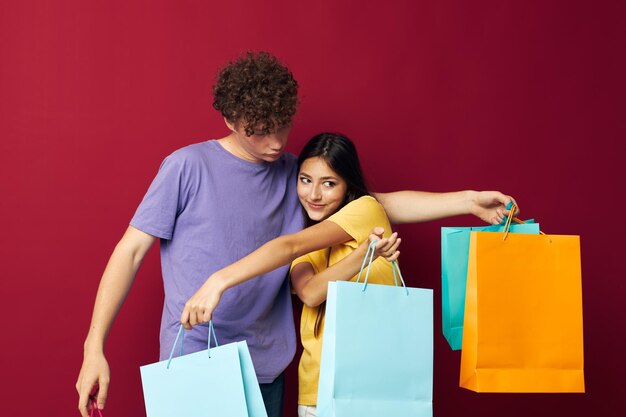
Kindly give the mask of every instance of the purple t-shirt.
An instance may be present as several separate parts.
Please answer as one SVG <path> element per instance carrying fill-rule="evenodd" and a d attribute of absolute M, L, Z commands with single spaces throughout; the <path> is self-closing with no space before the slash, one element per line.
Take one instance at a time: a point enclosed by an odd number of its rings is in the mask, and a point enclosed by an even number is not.
<path fill-rule="evenodd" d="M 180 317 L 185 303 L 212 273 L 238 260 L 272 239 L 284 234 L 298 232 L 303 226 L 303 219 L 296 192 L 297 176 L 297 160 L 293 154 L 285 154 L 275 163 L 251 163 L 229 153 L 215 139 L 179 149 L 165 159 L 130 224 L 136 228 L 161 239 L 161 262 L 165 296 L 160 335 L 161 361 L 168 357 L 178 330 Z M 287 265 L 225 291 L 212 317 L 219 344 L 247 340 L 259 381 L 263 383 L 272 382 L 289 364 L 295 353 L 295 336 Z M 189 353 L 206 349 L 208 328 L 205 324 L 185 333 L 184 352 Z"/>

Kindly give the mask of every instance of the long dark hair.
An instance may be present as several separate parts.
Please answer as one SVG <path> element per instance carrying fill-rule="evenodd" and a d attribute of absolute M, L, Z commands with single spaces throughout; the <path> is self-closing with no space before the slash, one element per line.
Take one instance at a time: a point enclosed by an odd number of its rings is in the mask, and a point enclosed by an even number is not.
<path fill-rule="evenodd" d="M 298 159 L 298 169 L 300 169 L 304 161 L 310 158 L 317 157 L 322 158 L 329 166 L 334 171 L 346 182 L 347 186 L 346 195 L 339 209 L 351 202 L 365 195 L 370 195 L 365 182 L 355 145 L 346 136 L 335 133 L 320 133 L 312 138 L 304 147 L 301 152 Z M 325 301 L 318 306 L 314 328 L 314 337 L 318 338 L 320 333 L 321 324 L 325 314 Z M 310 226 L 316 223 L 308 217 L 306 211 L 302 207 L 306 226 Z M 330 257 L 330 247 L 329 252 L 327 256 Z"/>
<path fill-rule="evenodd" d="M 365 195 L 370 195 L 361 168 L 356 148 L 351 140 L 345 136 L 337 133 L 320 133 L 309 140 L 300 153 L 298 160 L 298 169 L 300 169 L 303 162 L 309 158 L 318 157 L 323 159 L 329 166 L 334 171 L 346 182 L 347 186 L 346 195 L 343 202 L 339 208 Z M 309 226 L 317 222 L 312 221 L 305 212 L 306 226 Z"/>

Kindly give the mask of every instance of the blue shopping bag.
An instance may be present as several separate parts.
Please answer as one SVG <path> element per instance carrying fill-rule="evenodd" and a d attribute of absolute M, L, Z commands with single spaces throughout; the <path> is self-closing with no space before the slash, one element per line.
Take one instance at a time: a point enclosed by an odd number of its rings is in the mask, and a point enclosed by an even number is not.
<path fill-rule="evenodd" d="M 184 330 L 181 326 L 168 360 L 140 367 L 147 417 L 267 417 L 256 375 L 246 342 L 237 342 L 224 345 L 210 348 L 211 333 L 215 337 L 212 322 L 209 322 L 209 349 L 182 356 L 182 347 L 184 340 Z M 181 339 L 180 356 L 172 358 L 179 338 Z"/>
<path fill-rule="evenodd" d="M 504 232 L 505 224 L 476 227 L 441 227 L 442 293 L 442 326 L 444 336 L 453 350 L 461 350 L 462 342 L 465 301 L 466 282 L 470 239 L 470 232 L 474 231 L 489 232 Z M 539 234 L 539 224 L 527 219 L 526 224 L 511 224 L 510 233 L 533 234 Z"/>
<path fill-rule="evenodd" d="M 402 286 L 391 286 L 367 284 L 367 274 L 364 282 L 329 282 L 327 296 L 317 403 L 317 417 L 380 417 L 384 416 L 403 417 L 432 417 L 433 339 L 433 294 L 431 289 L 407 288 L 402 280 Z"/>

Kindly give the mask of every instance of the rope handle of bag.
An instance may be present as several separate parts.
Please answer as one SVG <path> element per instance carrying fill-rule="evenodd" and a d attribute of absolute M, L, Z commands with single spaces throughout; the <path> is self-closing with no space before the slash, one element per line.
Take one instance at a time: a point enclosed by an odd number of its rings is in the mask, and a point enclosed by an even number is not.
<path fill-rule="evenodd" d="M 98 404 L 96 395 L 95 393 L 90 396 L 92 403 L 89 416 L 91 417 L 103 417 L 103 415 L 102 410 L 98 408 Z M 95 414 L 97 411 L 97 416 Z"/>
<path fill-rule="evenodd" d="M 181 339 L 179 356 L 183 356 L 184 332 L 184 328 L 182 324 L 181 324 L 177 335 L 171 350 L 167 364 L 167 369 L 169 369 L 173 356 L 176 347 L 179 339 Z M 215 347 L 219 346 L 212 321 L 211 319 L 209 322 L 209 327 L 207 345 L 207 349 L 208 357 L 211 357 L 210 351 L 211 337 L 212 336 L 215 343 Z"/>
<path fill-rule="evenodd" d="M 509 216 L 505 216 L 506 218 L 504 230 L 503 242 L 506 239 L 509 233 L 512 222 L 519 224 L 528 224 L 521 220 L 514 216 L 514 215 L 517 210 L 517 205 L 511 201 L 506 205 L 506 209 L 509 210 Z M 544 231 L 539 231 L 540 234 L 545 235 Z"/>
<path fill-rule="evenodd" d="M 371 265 L 374 260 L 375 249 L 378 242 L 374 240 L 369 245 L 364 258 L 361 268 L 357 277 L 356 283 L 359 283 L 363 272 L 365 269 L 365 274 L 362 291 L 366 291 Z M 399 276 L 402 286 L 405 289 L 407 296 L 409 293 L 399 267 L 395 259 L 392 263 L 392 268 L 395 286 L 398 286 L 398 282 L 397 277 Z"/>

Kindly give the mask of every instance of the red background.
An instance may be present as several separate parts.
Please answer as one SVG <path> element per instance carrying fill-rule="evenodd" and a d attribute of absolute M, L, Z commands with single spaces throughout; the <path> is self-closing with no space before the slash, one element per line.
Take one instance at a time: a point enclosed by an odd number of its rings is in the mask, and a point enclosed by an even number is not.
<path fill-rule="evenodd" d="M 477 394 L 458 388 L 459 352 L 450 352 L 441 333 L 439 226 L 477 224 L 471 217 L 401 227 L 404 274 L 410 285 L 435 288 L 435 353 L 434 408 L 436 416 L 621 415 L 624 371 L 624 265 L 617 260 L 624 229 L 621 143 L 626 133 L 624 118 L 625 31 L 623 2 L 529 1 L 399 1 L 373 2 L 320 0 L 304 6 L 292 1 L 63 1 L 4 1 L 0 13 L 0 211 L 4 231 L 0 246 L 0 313 L 5 323 L 2 337 L 0 414 L 4 416 L 78 416 L 74 387 L 97 285 L 107 260 L 164 156 L 184 145 L 227 134 L 219 115 L 211 107 L 210 88 L 218 68 L 247 49 L 272 51 L 291 68 L 301 86 L 301 104 L 288 148 L 296 154 L 307 139 L 321 130 L 344 131 L 357 142 L 366 173 L 374 191 L 419 190 L 497 189 L 516 196 L 525 217 L 536 217 L 548 233 L 581 234 L 582 247 L 587 394 Z M 156 361 L 162 289 L 157 249 L 151 250 L 110 335 L 106 351 L 112 370 L 112 384 L 105 416 L 144 416 L 138 366 Z M 287 416 L 295 416 L 296 378 L 293 365 L 288 372 Z"/>

